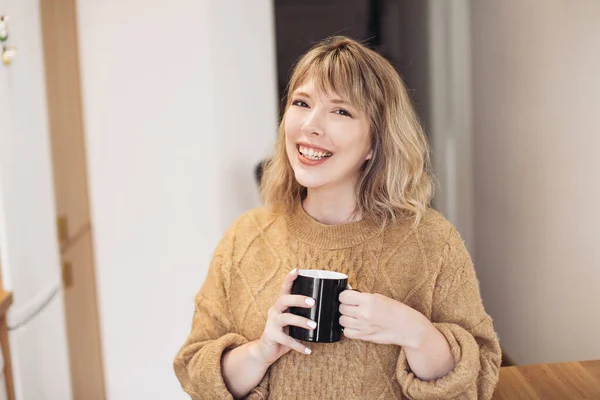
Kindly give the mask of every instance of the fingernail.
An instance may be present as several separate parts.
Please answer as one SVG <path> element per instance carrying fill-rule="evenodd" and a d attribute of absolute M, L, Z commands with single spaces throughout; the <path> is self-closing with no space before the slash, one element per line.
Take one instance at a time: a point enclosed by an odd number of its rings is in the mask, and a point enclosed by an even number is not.
<path fill-rule="evenodd" d="M 307 348 L 304 349 L 306 350 L 304 350 L 307 355 L 310 355 L 312 353 L 311 349 Z"/>
<path fill-rule="evenodd" d="M 307 298 L 305 301 L 306 304 L 312 307 L 315 303 L 315 299 L 311 298 Z"/>
<path fill-rule="evenodd" d="M 295 274 L 295 273 L 297 270 L 297 268 L 293 268 L 295 269 L 291 270 L 289 274 L 291 275 Z"/>
<path fill-rule="evenodd" d="M 316 329 L 317 323 L 314 321 L 308 321 L 307 324 L 309 327 L 314 329 L 315 327 Z"/>

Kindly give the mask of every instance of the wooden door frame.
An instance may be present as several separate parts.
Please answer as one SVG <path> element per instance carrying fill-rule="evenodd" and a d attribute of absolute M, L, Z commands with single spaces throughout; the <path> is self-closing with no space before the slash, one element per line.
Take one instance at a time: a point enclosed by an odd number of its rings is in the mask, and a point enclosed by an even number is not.
<path fill-rule="evenodd" d="M 63 291 L 73 398 L 106 399 L 106 393 L 95 276 L 91 216 L 90 218 L 81 82 L 79 57 L 76 0 L 40 0 L 40 14 L 42 27 L 50 139 L 53 154 L 54 182 L 57 212 L 57 227 L 63 277 Z M 77 366 L 86 365 L 84 371 Z"/>

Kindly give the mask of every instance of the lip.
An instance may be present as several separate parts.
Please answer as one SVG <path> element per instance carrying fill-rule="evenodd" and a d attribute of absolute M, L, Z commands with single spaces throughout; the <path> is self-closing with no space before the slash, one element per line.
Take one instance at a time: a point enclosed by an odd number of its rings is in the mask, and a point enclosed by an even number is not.
<path fill-rule="evenodd" d="M 299 143 L 296 146 L 296 154 L 298 157 L 298 161 L 303 164 L 310 166 L 314 166 L 322 164 L 331 158 L 331 156 L 323 158 L 319 160 L 312 160 L 303 156 L 300 152 L 300 146 L 307 147 L 316 150 L 326 152 L 334 154 L 328 150 L 323 149 L 318 147 L 311 146 L 307 144 Z"/>
<path fill-rule="evenodd" d="M 297 152 L 296 152 L 299 162 L 305 165 L 310 166 L 316 166 L 324 163 L 330 159 L 330 157 L 321 159 L 322 160 L 312 160 L 305 157 L 297 150 Z"/>
<path fill-rule="evenodd" d="M 297 149 L 300 145 L 301 146 L 314 149 L 315 150 L 319 151 L 333 154 L 333 152 L 327 149 L 321 148 L 310 144 L 305 142 L 297 142 L 296 145 Z"/>

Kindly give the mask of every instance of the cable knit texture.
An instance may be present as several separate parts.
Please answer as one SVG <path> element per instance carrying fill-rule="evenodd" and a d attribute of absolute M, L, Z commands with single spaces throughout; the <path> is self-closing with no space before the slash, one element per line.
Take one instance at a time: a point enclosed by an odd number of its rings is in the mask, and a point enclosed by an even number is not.
<path fill-rule="evenodd" d="M 497 381 L 501 356 L 499 344 L 490 318 L 483 308 L 478 283 L 470 257 L 458 233 L 447 220 L 434 210 L 429 210 L 417 228 L 409 221 L 399 222 L 382 230 L 368 219 L 343 225 L 329 226 L 317 223 L 299 205 L 294 213 L 284 216 L 274 215 L 264 207 L 244 213 L 229 229 L 217 247 L 205 282 L 197 295 L 191 333 L 174 361 L 174 368 L 184 390 L 194 399 L 233 399 L 222 378 L 220 360 L 225 351 L 261 337 L 267 318 L 267 310 L 277 301 L 284 276 L 293 268 L 333 270 L 347 274 L 351 286 L 363 292 L 378 293 L 404 303 L 426 315 L 447 339 L 455 359 L 455 368 L 445 377 L 428 383 L 419 379 L 412 373 L 403 348 L 343 338 L 340 342 L 329 344 L 309 343 L 313 353 L 308 356 L 291 351 L 272 365 L 261 382 L 246 398 L 255 399 L 490 399 Z"/>

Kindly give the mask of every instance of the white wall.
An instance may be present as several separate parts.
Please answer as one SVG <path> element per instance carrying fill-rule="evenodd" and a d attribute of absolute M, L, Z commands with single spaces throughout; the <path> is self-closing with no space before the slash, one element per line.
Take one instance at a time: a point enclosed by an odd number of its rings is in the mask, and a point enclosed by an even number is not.
<path fill-rule="evenodd" d="M 473 0 L 472 5 L 472 28 L 474 132 L 475 258 L 487 310 L 493 315 L 503 348 L 517 363 L 532 363 L 600 358 L 600 183 L 600 113 L 600 2 L 593 0 L 569 2 L 563 0 L 482 2 Z"/>
<path fill-rule="evenodd" d="M 269 0 L 248 2 L 243 0 L 223 2 L 195 0 L 154 1 L 134 0 L 78 0 L 78 20 L 90 189 L 105 375 L 108 399 L 185 399 L 172 370 L 172 360 L 189 331 L 193 309 L 193 298 L 203 282 L 213 249 L 226 228 L 240 212 L 259 204 L 252 168 L 269 152 L 275 142 L 277 113 L 272 6 Z"/>

